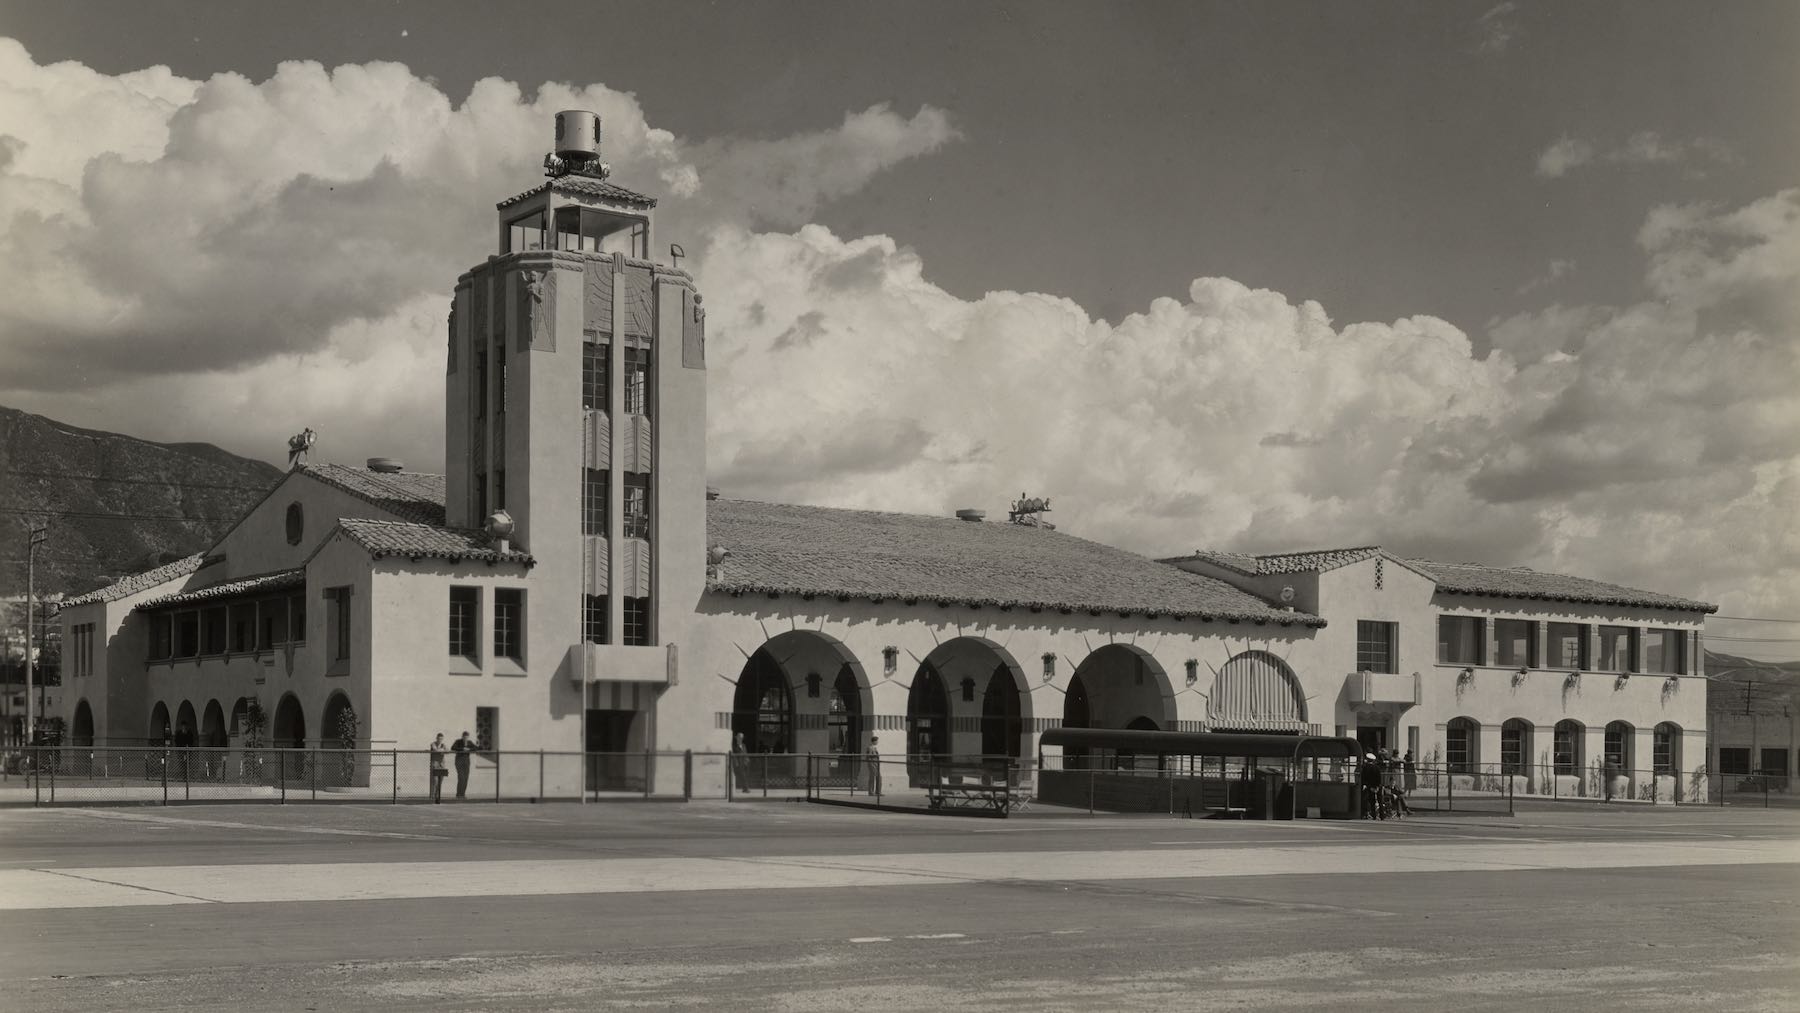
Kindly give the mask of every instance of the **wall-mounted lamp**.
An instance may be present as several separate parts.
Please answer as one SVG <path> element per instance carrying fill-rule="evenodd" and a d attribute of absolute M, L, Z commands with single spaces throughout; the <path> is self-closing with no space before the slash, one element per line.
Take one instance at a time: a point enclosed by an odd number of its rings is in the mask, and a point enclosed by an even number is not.
<path fill-rule="evenodd" d="M 1191 686 L 1196 684 L 1198 680 L 1198 672 L 1199 662 L 1195 659 L 1187 659 L 1184 663 L 1186 674 L 1186 681 L 1187 685 Z"/>
<path fill-rule="evenodd" d="M 817 672 L 811 672 L 805 678 L 808 698 L 819 698 L 822 679 Z"/>
<path fill-rule="evenodd" d="M 1042 655 L 1043 671 L 1043 681 L 1047 683 L 1052 681 L 1055 676 L 1055 668 L 1057 657 L 1056 652 L 1046 652 Z"/>
<path fill-rule="evenodd" d="M 975 697 L 975 679 L 967 677 L 960 682 L 962 698 L 965 702 L 972 702 Z"/>
<path fill-rule="evenodd" d="M 883 648 L 882 652 L 884 660 L 884 676 L 891 677 L 896 674 L 899 649 L 891 645 Z"/>

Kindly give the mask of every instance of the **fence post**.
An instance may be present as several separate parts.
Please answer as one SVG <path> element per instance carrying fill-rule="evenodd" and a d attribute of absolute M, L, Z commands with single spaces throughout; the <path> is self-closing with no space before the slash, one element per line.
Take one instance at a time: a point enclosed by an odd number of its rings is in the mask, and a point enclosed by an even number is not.
<path fill-rule="evenodd" d="M 651 798 L 653 790 L 653 776 L 654 770 L 652 753 L 647 750 L 643 753 L 644 760 L 644 798 Z"/>
<path fill-rule="evenodd" d="M 813 764 L 814 756 L 810 751 L 806 756 L 805 781 L 805 786 L 806 798 L 810 800 L 814 797 L 813 786 Z"/>
<path fill-rule="evenodd" d="M 391 804 L 397 804 L 398 798 L 398 751 L 395 749 L 391 751 L 391 765 L 392 795 Z"/>
<path fill-rule="evenodd" d="M 544 750 L 540 749 L 539 754 L 539 791 L 537 797 L 539 801 L 544 801 L 545 783 L 545 755 Z"/>
<path fill-rule="evenodd" d="M 311 800 L 316 802 L 318 786 L 318 751 L 315 747 L 309 754 L 309 770 L 311 786 Z"/>
<path fill-rule="evenodd" d="M 684 752 L 683 801 L 691 801 L 693 785 L 693 751 L 689 749 Z"/>
<path fill-rule="evenodd" d="M 167 807 L 169 801 L 168 794 L 168 769 L 170 762 L 170 753 L 167 749 L 162 752 L 161 775 L 161 783 L 163 800 L 163 804 Z"/>
<path fill-rule="evenodd" d="M 282 749 L 277 749 L 278 759 L 278 779 L 280 786 L 280 802 L 285 805 L 286 795 L 286 787 L 287 781 L 285 767 L 285 762 L 286 750 Z"/>
<path fill-rule="evenodd" d="M 192 750 L 184 747 L 182 756 L 183 762 L 183 771 L 182 776 L 184 801 L 191 801 L 191 770 Z"/>
<path fill-rule="evenodd" d="M 1089 768 L 1089 804 L 1088 811 L 1090 816 L 1093 816 L 1095 811 L 1095 769 Z"/>
<path fill-rule="evenodd" d="M 496 747 L 494 754 L 495 792 L 494 800 L 497 804 L 502 801 L 501 778 L 501 769 L 502 753 Z"/>
<path fill-rule="evenodd" d="M 34 746 L 28 750 L 30 754 L 30 768 L 34 791 L 34 806 L 41 805 L 42 799 L 41 754 Z"/>

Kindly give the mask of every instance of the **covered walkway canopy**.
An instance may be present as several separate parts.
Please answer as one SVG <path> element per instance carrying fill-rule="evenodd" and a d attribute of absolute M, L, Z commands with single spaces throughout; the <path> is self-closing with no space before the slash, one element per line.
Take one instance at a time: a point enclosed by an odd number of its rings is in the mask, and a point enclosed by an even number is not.
<path fill-rule="evenodd" d="M 1221 811 L 1259 818 L 1290 818 L 1301 812 L 1332 818 L 1355 818 L 1360 812 L 1355 772 L 1363 749 L 1356 739 L 1293 734 L 1241 732 L 1180 732 L 1127 729 L 1059 728 L 1042 732 L 1039 747 L 1061 747 L 1061 758 L 1045 758 L 1040 751 L 1039 798 L 1046 802 L 1122 812 L 1172 812 Z"/>
<path fill-rule="evenodd" d="M 1361 754 L 1361 747 L 1357 739 L 1271 733 L 1197 732 L 1121 729 L 1059 728 L 1042 732 L 1039 746 L 1060 746 L 1067 752 L 1107 751 L 1123 754 L 1167 756 L 1221 757 L 1288 760 L 1325 759 L 1352 760 Z"/>

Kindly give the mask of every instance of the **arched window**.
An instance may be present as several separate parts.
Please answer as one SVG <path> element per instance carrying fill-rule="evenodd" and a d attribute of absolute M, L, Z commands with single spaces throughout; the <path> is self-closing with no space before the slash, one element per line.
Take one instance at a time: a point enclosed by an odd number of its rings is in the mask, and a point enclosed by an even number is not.
<path fill-rule="evenodd" d="M 1243 730 L 1303 730 L 1306 723 L 1305 696 L 1293 671 L 1281 658 L 1267 651 L 1253 650 L 1241 653 L 1228 660 L 1219 671 L 1208 699 L 1208 718 L 1216 727 Z"/>
<path fill-rule="evenodd" d="M 1604 747 L 1605 761 L 1627 770 L 1632 769 L 1634 765 L 1634 760 L 1632 748 L 1635 730 L 1629 723 L 1622 721 L 1614 721 L 1607 725 L 1604 732 Z"/>
<path fill-rule="evenodd" d="M 1460 717 L 1452 720 L 1446 725 L 1446 763 L 1451 773 L 1473 773 L 1477 761 L 1476 750 L 1480 726 L 1470 718 Z"/>
<path fill-rule="evenodd" d="M 1501 757 L 1502 773 L 1510 775 L 1525 773 L 1530 757 L 1529 737 L 1530 725 L 1522 719 L 1513 718 L 1503 723 L 1501 730 Z"/>
<path fill-rule="evenodd" d="M 1653 730 L 1653 765 L 1656 773 L 1673 775 L 1679 772 L 1681 764 L 1680 749 L 1681 728 L 1672 722 L 1661 722 Z"/>
<path fill-rule="evenodd" d="M 1581 773 L 1583 762 L 1581 754 L 1581 742 L 1583 735 L 1583 728 L 1580 723 L 1571 719 L 1566 719 L 1556 724 L 1553 731 L 1553 762 L 1554 772 L 1559 775 L 1573 775 Z"/>

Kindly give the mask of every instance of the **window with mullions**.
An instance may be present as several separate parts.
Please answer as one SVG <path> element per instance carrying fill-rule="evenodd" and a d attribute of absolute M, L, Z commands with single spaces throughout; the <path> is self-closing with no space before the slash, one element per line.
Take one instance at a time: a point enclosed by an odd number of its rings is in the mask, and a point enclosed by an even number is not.
<path fill-rule="evenodd" d="M 1679 728 L 1671 723 L 1665 722 L 1657 724 L 1653 730 L 1653 766 L 1656 774 L 1675 774 L 1678 770 L 1680 761 L 1678 746 Z"/>
<path fill-rule="evenodd" d="M 504 251 L 508 253 L 540 250 L 546 248 L 546 215 L 540 210 L 508 221 L 506 247 Z"/>
<path fill-rule="evenodd" d="M 523 622 L 524 592 L 518 589 L 496 588 L 494 594 L 494 653 L 496 657 L 509 659 L 523 665 Z"/>
<path fill-rule="evenodd" d="M 202 614 L 202 653 L 208 655 L 224 654 L 227 648 L 227 611 L 224 606 L 206 610 Z"/>
<path fill-rule="evenodd" d="M 473 391 L 474 401 L 474 417 L 479 419 L 486 417 L 486 412 L 488 392 L 488 356 L 486 352 L 481 352 L 476 354 L 476 380 Z"/>
<path fill-rule="evenodd" d="M 299 592 L 290 596 L 287 601 L 287 624 L 286 628 L 288 639 L 294 643 L 304 643 L 306 639 L 306 612 L 304 592 Z"/>
<path fill-rule="evenodd" d="M 1537 654 L 1535 642 L 1535 622 L 1517 619 L 1495 619 L 1494 623 L 1496 646 L 1494 664 L 1508 667 L 1537 667 Z"/>
<path fill-rule="evenodd" d="M 651 533 L 651 525 L 649 505 L 649 474 L 627 473 L 624 477 L 623 537 L 649 540 Z"/>
<path fill-rule="evenodd" d="M 1476 740 L 1479 734 L 1479 726 L 1470 718 L 1455 718 L 1446 725 L 1446 762 L 1450 773 L 1472 773 L 1474 769 Z"/>
<path fill-rule="evenodd" d="M 1481 617 L 1440 616 L 1438 622 L 1438 661 L 1445 664 L 1484 665 L 1484 621 Z"/>
<path fill-rule="evenodd" d="M 1526 745 L 1529 728 L 1522 719 L 1510 719 L 1502 724 L 1500 743 L 1502 772 L 1509 775 L 1525 773 L 1528 756 Z"/>
<path fill-rule="evenodd" d="M 1395 623 L 1359 620 L 1357 626 L 1358 641 L 1357 646 L 1357 670 L 1375 673 L 1395 673 L 1397 669 L 1394 647 L 1394 635 Z"/>
<path fill-rule="evenodd" d="M 232 652 L 247 652 L 254 649 L 255 639 L 255 605 L 247 603 L 230 606 L 230 624 L 231 628 L 229 648 Z"/>
<path fill-rule="evenodd" d="M 650 367 L 650 353 L 649 349 L 628 347 L 624 351 L 624 413 L 647 416 L 651 413 L 649 377 Z"/>
<path fill-rule="evenodd" d="M 166 660 L 170 658 L 173 650 L 172 617 L 168 614 L 150 613 L 145 617 L 149 632 L 147 660 Z"/>
<path fill-rule="evenodd" d="M 1554 772 L 1559 775 L 1573 775 L 1581 773 L 1583 762 L 1582 753 L 1582 739 L 1584 730 L 1581 724 L 1575 721 L 1565 719 L 1554 726 L 1552 751 Z"/>
<path fill-rule="evenodd" d="M 590 643 L 603 644 L 609 643 L 608 595 L 585 595 L 582 612 L 584 640 Z"/>
<path fill-rule="evenodd" d="M 1547 627 L 1546 660 L 1547 668 L 1582 670 L 1587 667 L 1587 626 L 1583 624 L 1567 623 L 1549 623 Z"/>
<path fill-rule="evenodd" d="M 583 409 L 610 412 L 609 363 L 610 348 L 606 343 L 585 342 L 583 352 Z"/>
<path fill-rule="evenodd" d="M 627 598 L 624 602 L 624 636 L 623 643 L 627 645 L 648 646 L 652 644 L 650 625 L 650 604 L 648 598 Z"/>
<path fill-rule="evenodd" d="M 264 599 L 258 603 L 259 619 L 258 650 L 267 650 L 286 643 L 288 639 L 290 609 L 286 599 Z"/>
<path fill-rule="evenodd" d="M 1636 637 L 1636 628 L 1604 625 L 1598 628 L 1599 640 L 1599 652 L 1596 666 L 1598 670 L 1610 672 L 1628 672 L 1635 671 L 1634 649 Z"/>
<path fill-rule="evenodd" d="M 609 474 L 606 469 L 590 469 L 584 471 L 582 490 L 582 510 L 583 534 L 591 536 L 607 536 Z"/>
<path fill-rule="evenodd" d="M 198 656 L 200 645 L 199 613 L 195 611 L 186 611 L 175 614 L 176 632 L 174 658 L 191 658 Z"/>
<path fill-rule="evenodd" d="M 333 589 L 332 602 L 332 611 L 330 615 L 332 654 L 333 660 L 344 661 L 350 659 L 352 652 L 352 588 L 348 586 Z"/>
<path fill-rule="evenodd" d="M 452 586 L 449 595 L 448 654 L 454 657 L 462 657 L 478 663 L 479 588 L 473 587 Z"/>

